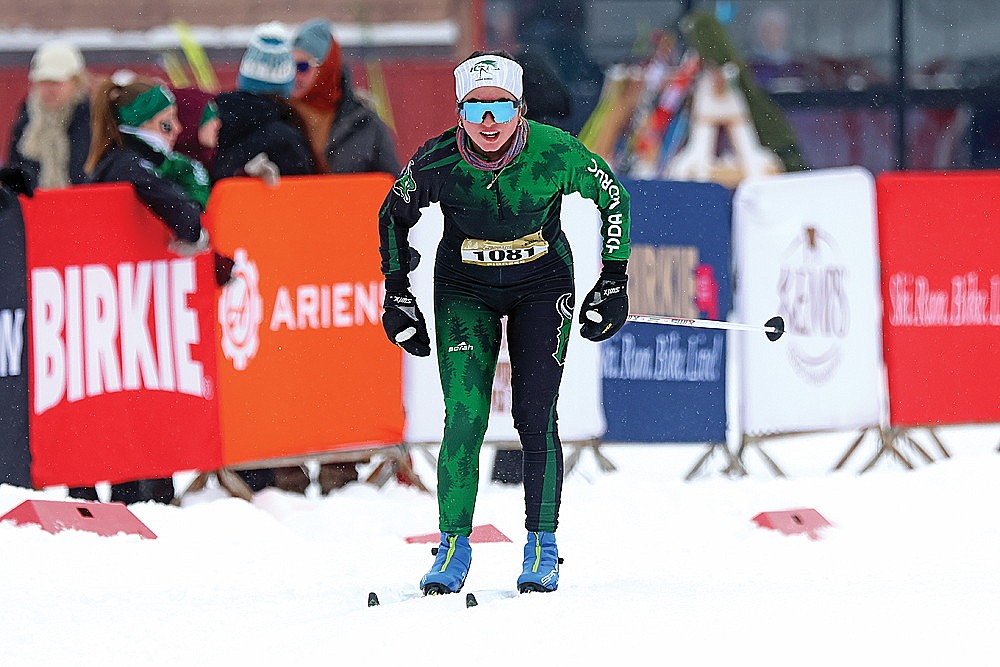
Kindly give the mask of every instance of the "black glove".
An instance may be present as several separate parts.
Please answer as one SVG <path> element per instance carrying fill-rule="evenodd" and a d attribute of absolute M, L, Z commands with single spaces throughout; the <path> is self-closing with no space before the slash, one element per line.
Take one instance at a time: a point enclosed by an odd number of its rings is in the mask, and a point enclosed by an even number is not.
<path fill-rule="evenodd" d="M 615 275 L 603 271 L 594 288 L 588 292 L 580 312 L 579 321 L 582 325 L 580 334 L 585 338 L 597 342 L 611 338 L 624 324 L 628 315 L 629 306 L 627 292 L 627 276 L 623 273 Z"/>
<path fill-rule="evenodd" d="M 201 228 L 198 239 L 194 242 L 185 240 L 180 238 L 175 238 L 168 243 L 168 249 L 172 252 L 183 257 L 191 257 L 202 253 L 209 249 L 209 239 L 208 230 Z"/>
<path fill-rule="evenodd" d="M 390 341 L 400 346 L 407 352 L 413 355 L 422 357 L 430 355 L 430 345 L 425 320 L 417 305 L 416 299 L 407 288 L 400 291 L 387 291 L 384 299 L 382 321 L 386 333 Z"/>
<path fill-rule="evenodd" d="M 34 191 L 30 183 L 24 170 L 16 167 L 4 167 L 0 169 L 0 184 L 4 185 L 14 192 L 19 194 L 23 194 L 30 198 L 33 197 Z"/>
<path fill-rule="evenodd" d="M 217 286 L 224 287 L 233 279 L 232 273 L 235 265 L 234 259 L 228 256 L 213 251 L 214 259 L 215 278 Z"/>

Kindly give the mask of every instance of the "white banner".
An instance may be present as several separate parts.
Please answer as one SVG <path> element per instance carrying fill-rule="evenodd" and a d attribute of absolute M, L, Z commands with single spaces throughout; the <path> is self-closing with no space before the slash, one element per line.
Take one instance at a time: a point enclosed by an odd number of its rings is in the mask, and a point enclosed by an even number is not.
<path fill-rule="evenodd" d="M 563 198 L 562 217 L 563 227 L 573 252 L 576 288 L 576 306 L 558 405 L 560 439 L 565 442 L 579 441 L 601 436 L 606 430 L 601 394 L 600 345 L 581 338 L 576 318 L 583 296 L 596 282 L 600 268 L 600 221 L 596 207 L 577 194 Z M 411 288 L 426 319 L 433 351 L 429 357 L 419 358 L 404 353 L 404 402 L 406 414 L 405 441 L 413 443 L 439 443 L 443 435 L 444 405 L 434 346 L 433 267 L 437 246 L 443 232 L 443 217 L 439 206 L 435 204 L 423 211 L 421 219 L 409 234 L 409 243 L 421 253 L 422 261 L 416 270 L 410 274 Z M 518 438 L 511 415 L 510 365 L 504 338 L 493 387 L 493 398 L 486 438 L 486 442 L 517 442 Z"/>
<path fill-rule="evenodd" d="M 872 175 L 860 167 L 745 179 L 736 191 L 733 209 L 734 258 L 737 289 L 735 302 L 740 322 L 762 324 L 775 314 L 785 318 L 786 334 L 773 344 L 762 335 L 741 334 L 737 336 L 741 373 L 740 421 L 743 434 L 761 434 L 857 428 L 880 423 L 886 408 L 882 357 L 875 193 Z"/>

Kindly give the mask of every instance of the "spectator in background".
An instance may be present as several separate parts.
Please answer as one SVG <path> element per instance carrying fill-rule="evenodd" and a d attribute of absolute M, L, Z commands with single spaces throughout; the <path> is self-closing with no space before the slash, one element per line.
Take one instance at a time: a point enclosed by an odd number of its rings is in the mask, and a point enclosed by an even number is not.
<path fill-rule="evenodd" d="M 139 78 L 123 86 L 109 79 L 103 82 L 94 96 L 92 144 L 85 166 L 92 182 L 131 182 L 135 188 L 137 195 L 176 235 L 171 247 L 184 255 L 196 254 L 208 248 L 208 236 L 201 224 L 200 215 L 207 202 L 210 186 L 207 172 L 201 164 L 175 152 L 173 148 L 181 130 L 174 95 L 165 87 L 150 80 Z"/>
<path fill-rule="evenodd" d="M 203 165 L 206 169 L 210 169 L 218 139 L 218 134 L 221 123 L 218 118 L 218 108 L 214 101 L 215 93 L 205 91 L 194 87 L 176 88 L 169 88 L 175 99 L 178 118 L 182 128 L 174 147 L 175 151 Z M 135 82 L 139 77 L 137 73 L 129 69 L 119 69 L 111 74 L 111 80 L 122 86 Z M 163 80 L 155 79 L 156 83 L 167 85 Z"/>
<path fill-rule="evenodd" d="M 217 107 L 214 102 L 214 94 L 195 88 L 169 89 L 174 96 L 181 129 L 174 146 L 174 151 L 202 165 L 207 170 L 211 163 L 217 141 L 219 126 Z M 213 251 L 216 281 L 219 286 L 224 286 L 231 280 L 234 261 L 231 257 Z M 128 69 L 120 69 L 111 74 L 111 80 L 120 86 L 126 86 L 139 80 L 139 76 L 133 71 Z M 158 79 L 146 79 L 150 83 L 167 86 L 166 82 Z M 198 201 L 203 211 L 207 207 L 207 196 L 205 201 Z"/>
<path fill-rule="evenodd" d="M 571 127 L 572 102 L 568 88 L 561 79 L 546 46 L 537 43 L 521 45 L 519 38 L 517 17 L 512 5 L 490 15 L 496 39 L 508 50 L 512 52 L 523 69 L 524 106 L 521 112 L 526 119 L 548 124 L 569 131 Z M 508 449 L 497 447 L 495 453 L 491 478 L 493 482 L 516 485 L 520 485 L 523 480 L 523 451 L 519 449 Z"/>
<path fill-rule="evenodd" d="M 296 67 L 296 76 L 292 94 L 292 104 L 306 122 L 311 143 L 315 152 L 322 156 L 330 173 L 384 172 L 395 176 L 400 172 L 400 167 L 390 130 L 350 85 L 349 69 L 343 61 L 340 46 L 333 37 L 330 23 L 321 17 L 305 22 L 299 29 L 292 44 Z"/>
<path fill-rule="evenodd" d="M 215 94 L 195 88 L 176 88 L 172 90 L 176 100 L 178 117 L 183 128 L 176 142 L 175 150 L 179 153 L 199 162 L 210 170 L 212 166 L 221 123 L 217 106 L 214 100 Z"/>
<path fill-rule="evenodd" d="M 176 100 L 177 114 L 182 127 L 174 148 L 176 152 L 198 162 L 210 171 L 214 158 L 221 123 L 218 116 L 218 108 L 214 100 L 214 94 L 195 88 L 181 88 L 172 90 Z M 219 286 L 225 286 L 231 279 L 235 261 L 230 257 L 213 251 L 216 281 Z M 206 202 L 201 205 L 203 210 L 208 206 Z"/>
<path fill-rule="evenodd" d="M 208 174 L 202 165 L 172 150 L 182 129 L 178 117 L 174 96 L 167 88 L 152 81 L 137 78 L 125 86 L 110 79 L 104 81 L 95 94 L 93 104 L 93 134 L 91 147 L 85 166 L 94 183 L 127 182 L 132 184 L 138 197 L 171 231 L 175 237 L 169 248 L 179 255 L 188 256 L 208 251 L 208 235 L 201 223 L 201 214 L 207 202 L 210 184 Z M 112 485 L 111 500 L 128 503 L 152 500 L 168 504 L 174 500 L 174 486 L 170 477 L 132 481 Z M 97 499 L 96 490 L 86 487 L 70 488 L 70 497 Z"/>
<path fill-rule="evenodd" d="M 596 106 L 603 86 L 604 76 L 603 70 L 590 56 L 583 43 L 586 24 L 586 6 L 582 0 L 548 0 L 544 1 L 526 1 L 519 4 L 518 35 L 523 53 L 530 54 L 530 60 L 541 60 L 551 67 L 570 93 L 571 105 L 569 115 L 558 125 L 575 136 L 579 133 Z M 535 103 L 529 100 L 529 107 Z"/>
<path fill-rule="evenodd" d="M 220 125 L 212 172 L 216 180 L 236 176 L 259 176 L 270 185 L 276 185 L 280 175 L 304 175 L 325 172 L 322 158 L 313 150 L 309 141 L 306 123 L 288 101 L 295 83 L 295 62 L 291 51 L 289 33 L 281 23 L 272 22 L 258 26 L 240 64 L 236 91 L 220 94 L 215 100 L 218 107 Z M 307 474 L 298 467 L 266 468 L 238 471 L 253 492 L 273 485 L 286 490 L 303 492 L 310 482 Z"/>
<path fill-rule="evenodd" d="M 521 45 L 519 33 L 518 12 L 512 2 L 496 4 L 495 10 L 488 15 L 487 24 L 491 40 L 497 44 L 496 48 L 501 48 L 513 54 L 524 70 L 524 93 L 527 109 L 524 114 L 525 118 L 555 126 L 568 131 L 572 105 L 569 91 L 556 70 L 556 66 L 544 45 Z M 526 3 L 520 7 L 524 12 Z"/>
<path fill-rule="evenodd" d="M 560 79 L 550 58 L 538 48 L 523 47 L 516 55 L 524 70 L 525 98 L 528 108 L 524 116 L 528 119 L 555 126 L 568 131 L 572 112 L 572 103 L 568 89 Z"/>
<path fill-rule="evenodd" d="M 801 89 L 804 85 L 802 63 L 794 60 L 788 45 L 788 30 L 790 17 L 786 8 L 775 5 L 765 5 L 753 14 L 752 23 L 755 41 L 747 61 L 757 83 L 766 90 L 773 92 L 785 89 Z"/>
<path fill-rule="evenodd" d="M 87 182 L 84 166 L 90 144 L 89 80 L 82 55 L 76 47 L 64 41 L 52 41 L 39 46 L 32 58 L 29 70 L 30 91 L 20 108 L 11 133 L 8 166 L 22 169 L 26 174 L 30 187 L 54 189 Z"/>
<path fill-rule="evenodd" d="M 396 176 L 400 168 L 390 131 L 374 111 L 361 101 L 350 86 L 347 66 L 343 63 L 340 46 L 332 35 L 330 22 L 316 17 L 300 26 L 292 45 L 296 68 L 295 80 L 292 91 L 292 105 L 305 121 L 313 151 L 321 157 L 330 173 L 350 173 L 383 172 Z M 357 464 L 367 462 L 368 458 L 360 456 L 354 461 L 321 464 L 318 477 L 321 492 L 325 494 L 358 479 Z M 303 493 L 310 483 L 307 471 L 301 467 L 276 469 L 277 486 L 283 490 Z"/>
<path fill-rule="evenodd" d="M 326 172 L 322 160 L 314 153 L 309 142 L 305 123 L 289 102 L 295 78 L 295 62 L 290 49 L 288 32 L 281 23 L 271 22 L 257 27 L 241 61 L 237 82 L 237 90 L 220 94 L 216 98 L 221 123 L 212 171 L 215 180 L 242 175 L 259 176 L 274 185 L 279 175 L 301 175 Z"/>
<path fill-rule="evenodd" d="M 511 3 L 488 15 L 489 26 L 495 33 L 492 37 L 505 49 L 512 53 L 523 69 L 524 106 L 522 113 L 526 119 L 548 124 L 569 131 L 572 102 L 568 88 L 561 79 L 545 44 L 521 44 L 519 34 L 518 12 Z M 497 447 L 495 453 L 491 478 L 493 482 L 516 485 L 520 485 L 523 480 L 523 453 L 521 449 L 508 449 Z M 530 12 L 529 2 L 520 5 L 520 12 Z"/>

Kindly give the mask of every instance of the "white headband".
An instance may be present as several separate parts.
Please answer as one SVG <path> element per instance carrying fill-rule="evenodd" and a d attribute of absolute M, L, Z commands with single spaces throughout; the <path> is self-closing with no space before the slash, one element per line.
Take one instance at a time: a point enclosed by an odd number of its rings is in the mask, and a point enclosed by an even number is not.
<path fill-rule="evenodd" d="M 485 55 L 467 60 L 454 69 L 456 84 L 456 97 L 459 102 L 477 88 L 488 86 L 497 87 L 509 92 L 518 100 L 522 99 L 523 89 L 522 77 L 523 69 L 517 62 L 501 56 Z"/>

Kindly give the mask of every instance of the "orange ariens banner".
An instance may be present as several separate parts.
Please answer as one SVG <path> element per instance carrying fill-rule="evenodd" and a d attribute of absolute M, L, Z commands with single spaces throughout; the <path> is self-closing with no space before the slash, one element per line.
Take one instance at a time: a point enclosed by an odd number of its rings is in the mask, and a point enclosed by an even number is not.
<path fill-rule="evenodd" d="M 214 188 L 206 218 L 216 249 L 235 258 L 234 280 L 222 291 L 218 305 L 218 351 L 223 457 L 225 464 L 400 443 L 403 429 L 401 351 L 386 342 L 380 321 L 383 286 L 378 254 L 377 211 L 393 180 L 385 175 L 336 175 L 283 178 L 278 188 L 269 188 L 256 179 L 225 179 Z"/>
<path fill-rule="evenodd" d="M 166 250 L 170 235 L 164 223 L 139 202 L 129 184 L 79 186 L 64 190 L 38 192 L 33 199 L 22 198 L 27 243 L 30 347 L 29 426 L 33 484 L 37 487 L 56 484 L 81 485 L 168 476 L 177 470 L 218 468 L 220 462 L 214 322 L 215 286 L 211 253 L 181 258 Z"/>
<path fill-rule="evenodd" d="M 890 398 L 890 424 L 912 426 L 1000 421 L 1000 393 L 997 388 L 1000 375 L 1000 252 L 996 225 L 1000 215 L 1000 172 L 920 173 L 884 173 L 876 180 L 883 306 L 883 337 Z"/>

